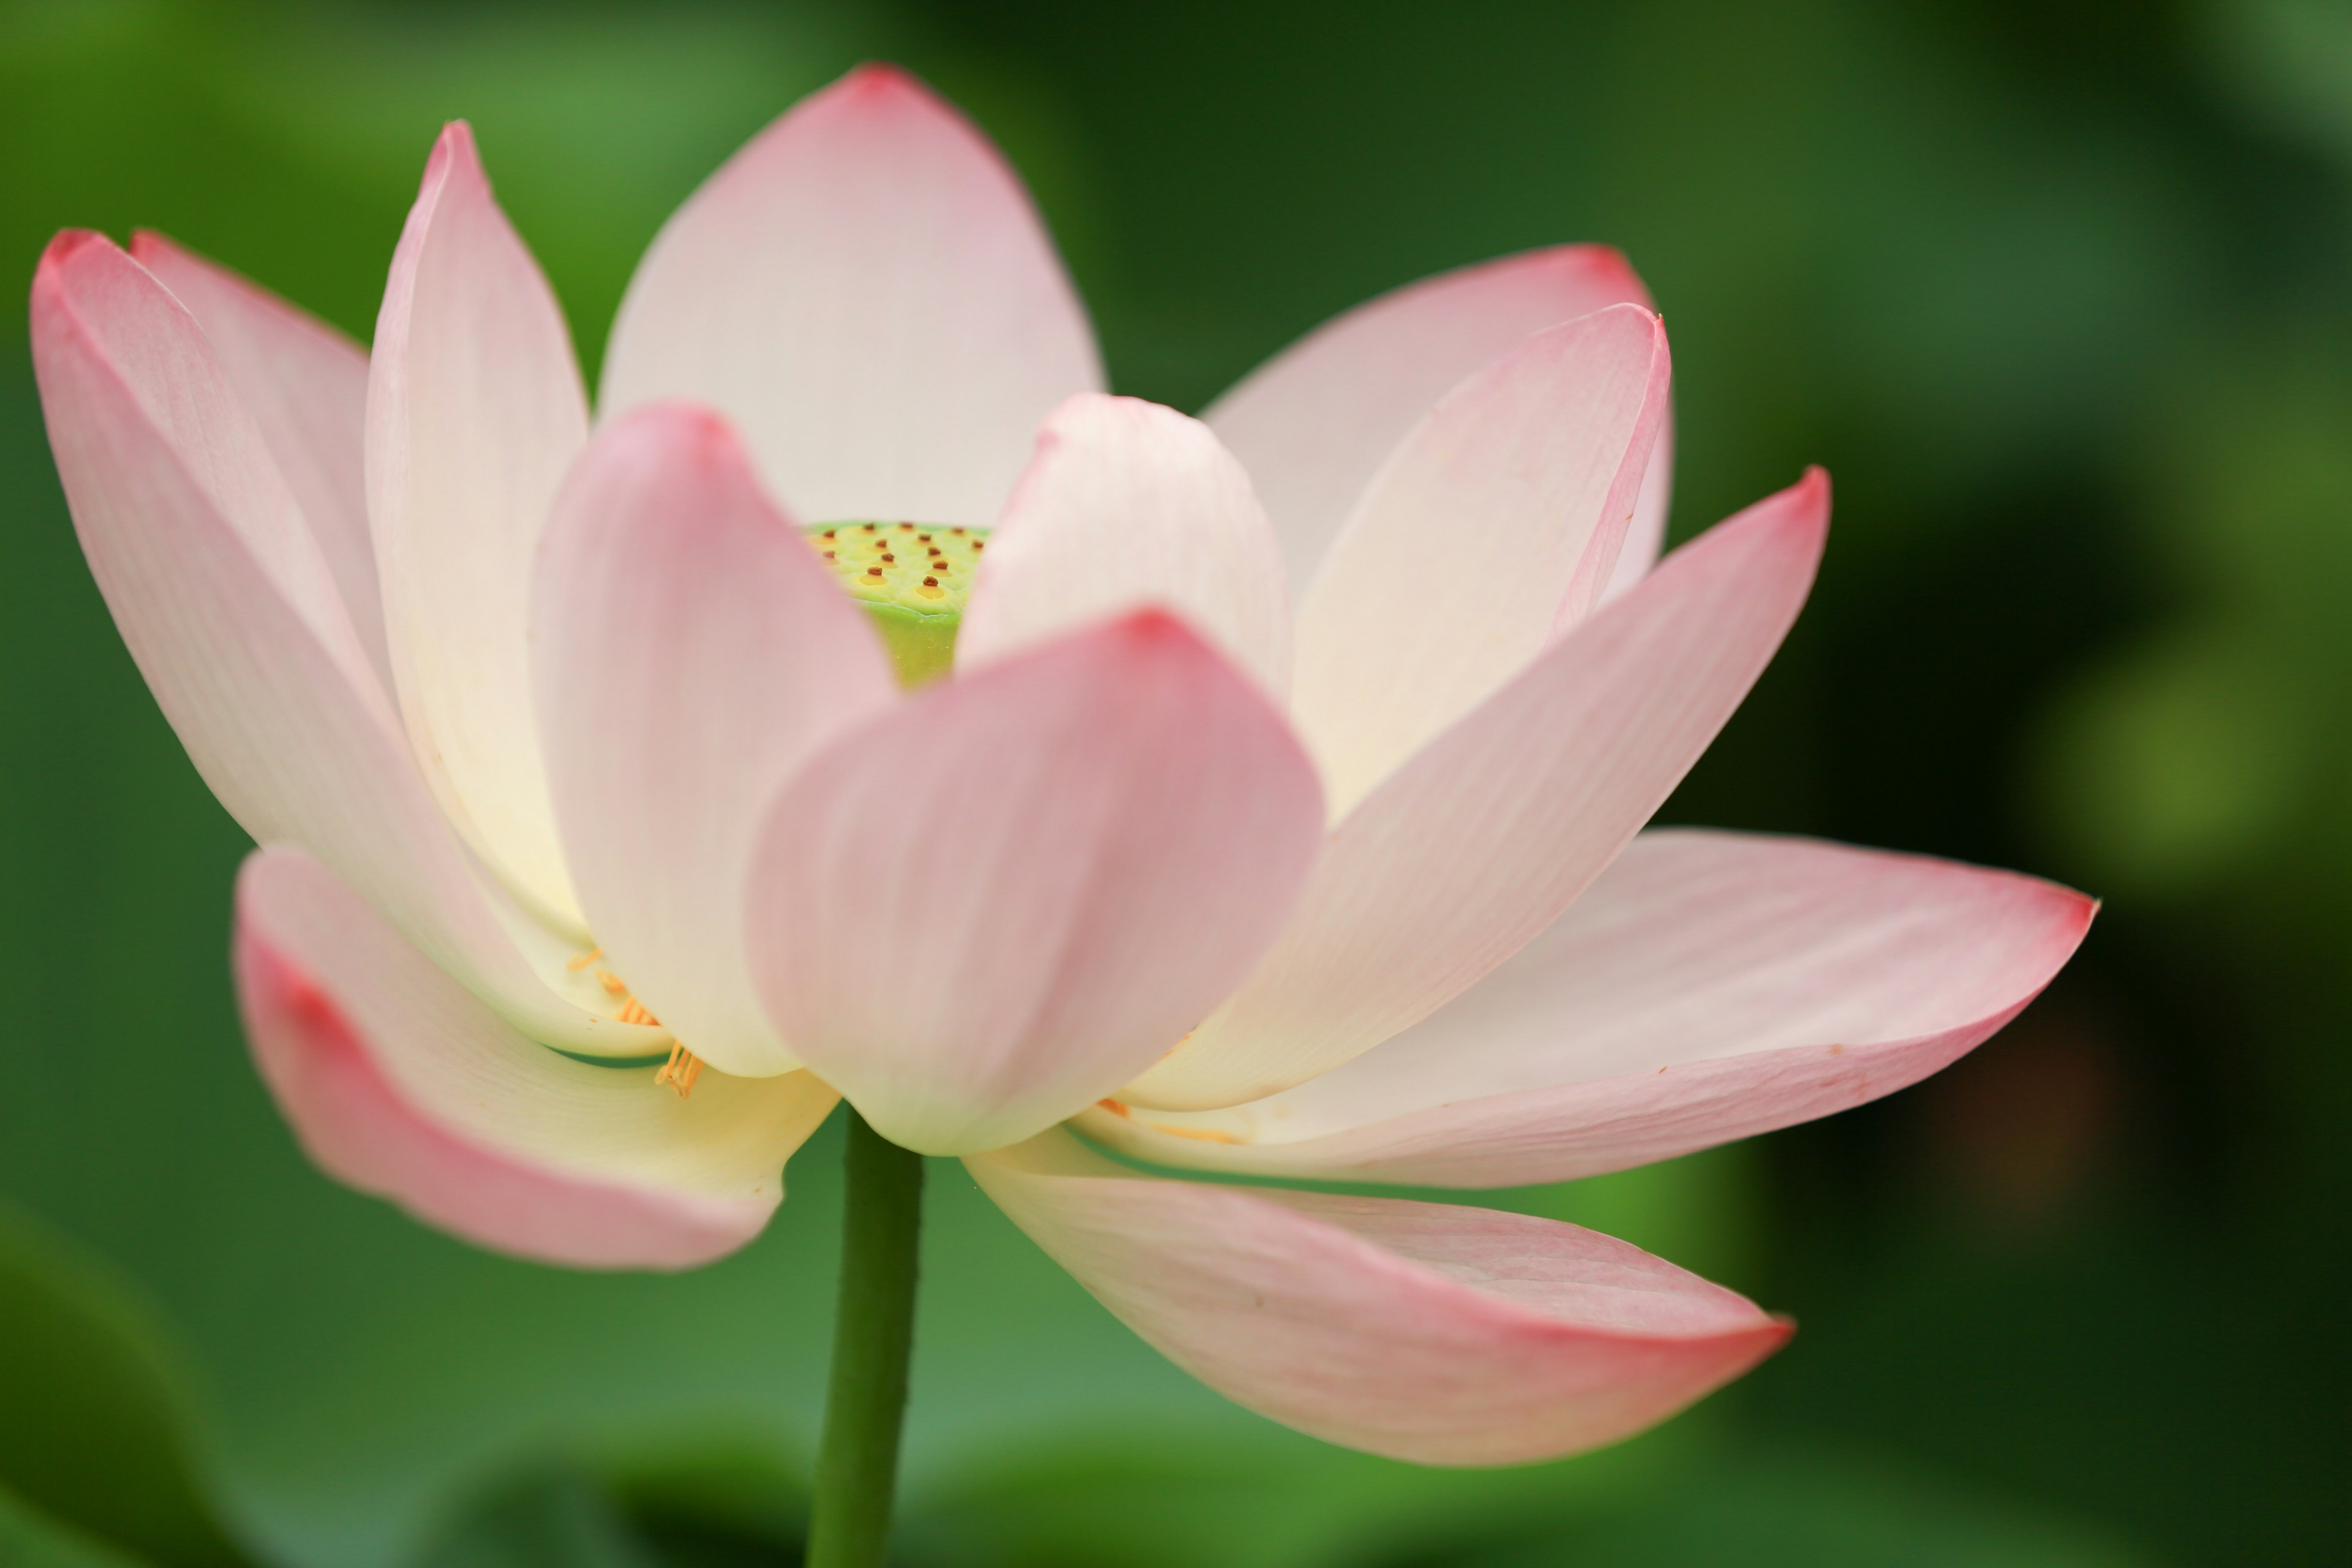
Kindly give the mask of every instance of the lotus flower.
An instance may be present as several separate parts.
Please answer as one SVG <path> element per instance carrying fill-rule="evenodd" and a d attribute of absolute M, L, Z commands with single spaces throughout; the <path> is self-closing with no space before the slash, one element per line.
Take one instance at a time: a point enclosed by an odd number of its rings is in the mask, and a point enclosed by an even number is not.
<path fill-rule="evenodd" d="M 258 844 L 238 879 L 235 971 L 258 1068 L 306 1149 L 331 1173 L 482 1246 L 572 1266 L 683 1268 L 744 1245 L 781 1200 L 783 1163 L 842 1096 L 889 1140 L 965 1163 L 1013 1220 L 1149 1342 L 1234 1400 L 1336 1443 L 1437 1464 L 1521 1461 L 1612 1440 L 1751 1367 L 1790 1331 L 1748 1300 L 1600 1234 L 1516 1213 L 1161 1177 L 1107 1156 L 1213 1173 L 1460 1188 L 1552 1182 L 1651 1163 L 1858 1104 L 1937 1071 L 2015 1016 L 2074 951 L 2092 913 L 2082 896 L 2021 876 L 1788 838 L 1642 828 L 1743 697 L 1801 608 L 1824 541 L 1830 489 L 1815 472 L 1658 563 L 1669 471 L 1667 341 L 1619 256 L 1578 246 L 1509 258 L 1403 289 L 1324 326 L 1193 418 L 1108 395 L 1084 312 L 1018 180 L 970 125 L 900 73 L 868 67 L 800 105 L 742 150 L 663 229 L 626 293 L 593 419 L 557 301 L 493 197 L 465 125 L 443 132 L 394 256 L 372 353 L 163 238 L 61 235 L 37 269 L 32 326 L 44 409 L 78 531 L 122 637 L 205 782 Z"/>

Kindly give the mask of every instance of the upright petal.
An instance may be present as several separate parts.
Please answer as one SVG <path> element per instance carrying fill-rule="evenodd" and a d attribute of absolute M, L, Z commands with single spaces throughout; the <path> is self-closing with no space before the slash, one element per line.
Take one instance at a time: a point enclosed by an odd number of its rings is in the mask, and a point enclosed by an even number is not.
<path fill-rule="evenodd" d="M 1633 590 L 1546 650 L 1527 670 L 1400 769 L 1334 829 L 1317 873 L 1282 939 L 1242 990 L 1181 1048 L 1140 1079 L 1124 1098 L 1150 1107 L 1198 1110 L 1243 1104 L 1330 1070 L 1424 1017 L 1489 973 L 1549 925 L 1608 866 L 1701 753 L 1759 674 L 1804 602 L 1825 537 L 1830 494 L 1818 469 L 1792 489 L 1748 509 L 1671 557 Z"/>
<path fill-rule="evenodd" d="M 1009 1215 L 1122 1321 L 1209 1386 L 1272 1418 L 1335 1443 L 1424 1465 L 1521 1464 L 1601 1447 L 1654 1424 L 1746 1371 L 1783 1344 L 1792 1330 L 1740 1297 L 1612 1238 L 1553 1220 L 1443 1205 L 1198 1184 L 1143 1177 L 1092 1154 L 1059 1130 L 1024 1145 L 967 1160 L 971 1174 Z"/>
<path fill-rule="evenodd" d="M 1651 306 L 1650 295 L 1619 252 L 1605 246 L 1572 245 L 1524 253 L 1439 275 L 1397 289 L 1328 321 L 1255 372 L 1217 401 L 1203 416 L 1249 470 L 1278 531 L 1294 591 L 1304 591 L 1376 470 L 1427 413 L 1456 384 L 1542 331 L 1616 303 Z M 1626 550 L 1644 573 L 1657 557 L 1670 480 L 1669 442 L 1662 436 Z"/>
<path fill-rule="evenodd" d="M 1088 1116 L 1087 1131 L 1125 1152 L 1165 1163 L 1288 1176 L 1488 1187 L 1569 1180 L 1650 1163 L 1846 1109 L 1918 1081 L 1990 1037 L 2045 985 L 2081 942 L 2095 906 L 2074 891 L 2015 874 L 1797 839 L 1676 829 L 1643 834 L 1554 925 L 1483 981 L 1425 1020 L 1343 1067 L 1266 1100 L 1217 1112 Z"/>
<path fill-rule="evenodd" d="M 602 428 L 560 494 L 538 563 L 533 645 L 551 786 L 579 897 L 613 970 L 697 1055 L 731 1074 L 770 1074 L 796 1065 L 774 1036 L 751 989 L 740 936 L 746 866 L 757 818 L 782 784 L 824 742 L 894 701 L 895 682 L 873 629 L 789 521 L 763 496 L 736 435 L 717 416 L 682 404 L 646 405 Z"/>
<path fill-rule="evenodd" d="M 613 331 L 601 396 L 606 416 L 647 399 L 681 395 L 717 405 L 739 424 L 773 490 L 798 514 L 810 520 L 882 519 L 981 525 L 994 518 L 1023 466 L 1037 423 L 1066 395 L 1101 387 L 1102 373 L 1084 311 L 1017 177 L 968 121 L 901 71 L 868 65 L 803 101 L 747 145 L 670 219 L 639 267 Z"/>
<path fill-rule="evenodd" d="M 144 230 L 134 236 L 130 252 L 188 309 L 205 332 L 236 394 L 254 418 L 337 584 L 344 605 L 385 691 L 394 689 L 376 566 L 367 520 L 364 470 L 368 354 L 344 335 L 244 278 Z"/>
<path fill-rule="evenodd" d="M 419 777 L 388 700 L 371 672 L 331 574 L 255 426 L 192 315 L 152 276 L 100 236 L 68 233 L 52 244 L 36 274 L 32 343 L 49 433 L 78 534 L 126 645 L 205 783 L 256 839 L 301 844 L 361 889 L 427 953 L 527 1026 L 575 1050 L 629 1049 L 651 1032 L 595 1018 L 557 999 L 526 963 Z"/>
<path fill-rule="evenodd" d="M 1520 670 L 1552 637 L 1580 620 L 1609 582 L 1666 403 L 1669 371 L 1665 338 L 1657 319 L 1640 307 L 1621 304 L 1543 332 L 1449 394 L 1380 469 L 1300 605 L 1294 713 L 1323 772 L 1337 816 L 1405 758 Z"/>
<path fill-rule="evenodd" d="M 1140 400 L 1089 394 L 1072 398 L 1055 412 L 1037 437 L 1036 452 L 993 533 L 958 637 L 959 663 L 971 665 L 1124 611 L 1154 604 L 1177 613 L 1278 698 L 1287 690 L 1291 621 L 1278 548 L 1245 474 L 1206 427 L 1173 410 Z"/>
<path fill-rule="evenodd" d="M 264 849 L 250 857 L 239 879 L 235 965 L 248 1036 L 263 1076 L 314 1161 L 348 1184 L 390 1198 L 419 1218 L 488 1247 L 554 1263 L 597 1268 L 686 1268 L 732 1251 L 758 1233 L 782 1195 L 782 1166 L 837 1099 L 805 1073 L 753 1080 L 705 1072 L 689 1100 L 655 1085 L 653 1068 L 620 1068 L 582 1063 L 530 1041 L 442 973 L 316 861 L 292 849 Z"/>
<path fill-rule="evenodd" d="M 1179 1041 L 1250 968 L 1279 928 L 1317 851 L 1321 806 L 1311 766 L 1264 697 L 1172 617 L 1146 611 L 931 688 L 827 750 L 785 788 L 768 818 L 754 861 L 749 933 L 755 981 L 785 1042 L 891 1140 L 929 1153 L 966 1153 L 1028 1137 L 1111 1091 Z"/>
<path fill-rule="evenodd" d="M 417 755 L 446 809 L 483 858 L 544 919 L 576 929 L 581 922 L 549 804 L 531 698 L 527 623 L 532 556 L 559 483 L 586 438 L 587 409 L 562 316 L 544 278 L 494 200 L 468 128 L 454 121 L 437 141 L 392 266 L 372 356 L 366 455 L 370 514 L 402 707 Z"/>

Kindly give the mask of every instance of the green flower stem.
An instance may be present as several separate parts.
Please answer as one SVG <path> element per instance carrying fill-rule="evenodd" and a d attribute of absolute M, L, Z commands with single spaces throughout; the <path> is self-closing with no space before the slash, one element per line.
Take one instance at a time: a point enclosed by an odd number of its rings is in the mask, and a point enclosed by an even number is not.
<path fill-rule="evenodd" d="M 830 1385 L 817 1465 L 806 1568 L 878 1568 L 885 1562 L 913 1335 L 923 1169 L 922 1157 L 887 1142 L 849 1107 L 845 1233 Z"/>

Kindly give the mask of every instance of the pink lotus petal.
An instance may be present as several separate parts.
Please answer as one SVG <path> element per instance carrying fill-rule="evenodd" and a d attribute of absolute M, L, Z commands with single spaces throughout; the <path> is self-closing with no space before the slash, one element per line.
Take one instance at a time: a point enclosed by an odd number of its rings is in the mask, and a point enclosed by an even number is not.
<path fill-rule="evenodd" d="M 533 644 L 551 786 L 580 898 L 612 969 L 695 1053 L 728 1073 L 767 1074 L 797 1065 L 775 1037 L 751 988 L 740 939 L 745 873 L 754 827 L 780 785 L 824 742 L 895 701 L 896 682 L 871 626 L 793 524 L 761 494 L 741 444 L 719 416 L 685 405 L 654 403 L 609 422 L 593 440 L 558 499 L 538 564 Z"/>
<path fill-rule="evenodd" d="M 782 1167 L 837 1098 L 805 1073 L 751 1080 L 706 1072 L 688 1100 L 653 1084 L 653 1068 L 609 1068 L 574 1060 L 531 1042 L 440 971 L 316 861 L 291 849 L 263 849 L 250 857 L 239 879 L 236 969 L 248 1036 L 264 1078 L 314 1161 L 342 1182 L 393 1200 L 416 1217 L 488 1247 L 544 1261 L 590 1268 L 687 1268 L 730 1252 L 756 1236 L 782 1195 Z"/>
<path fill-rule="evenodd" d="M 1154 605 L 1174 611 L 1278 698 L 1287 690 L 1292 628 L 1277 546 L 1246 475 L 1205 426 L 1169 408 L 1136 399 L 1086 394 L 1066 401 L 1044 425 L 1030 465 L 992 538 L 958 637 L 958 663 L 969 666 L 1120 612 Z"/>
<path fill-rule="evenodd" d="M 375 561 L 367 521 L 364 472 L 368 354 L 347 337 L 237 274 L 187 251 L 156 233 L 134 234 L 130 253 L 186 307 L 201 325 L 238 398 L 253 416 L 341 591 L 341 599 L 384 689 L 394 689 Z"/>
<path fill-rule="evenodd" d="M 1203 416 L 1249 470 L 1278 531 L 1294 592 L 1303 592 L 1376 470 L 1427 413 L 1456 384 L 1541 331 L 1616 303 L 1651 306 L 1650 295 L 1619 252 L 1606 247 L 1572 245 L 1524 253 L 1442 274 L 1397 289 L 1332 320 L 1288 348 L 1220 398 Z M 1617 572 L 1622 582 L 1635 580 L 1658 558 L 1671 480 L 1670 432 L 1662 431 Z"/>
<path fill-rule="evenodd" d="M 420 779 L 388 700 L 370 669 L 330 569 L 206 337 L 176 298 L 102 236 L 64 234 L 48 248 L 34 281 L 33 350 L 50 436 L 78 534 L 126 645 L 207 785 L 256 839 L 301 844 L 367 895 L 411 940 L 537 1036 L 584 1051 L 645 1049 L 659 1034 L 593 1017 L 558 1000 L 526 963 Z"/>
<path fill-rule="evenodd" d="M 1784 1343 L 1791 1330 L 1740 1297 L 1612 1238 L 1556 1221 L 1452 1205 L 1205 1185 L 1143 1177 L 1089 1153 L 1065 1131 L 966 1162 L 975 1179 L 1019 1226 L 1138 1334 L 1210 1386 L 1265 1415 L 1335 1443 L 1421 1464 L 1507 1465 L 1553 1458 L 1617 1441 L 1663 1419 L 1748 1369 Z"/>
<path fill-rule="evenodd" d="M 1797 486 L 1752 507 L 1672 556 L 1635 589 L 1549 647 L 1520 675 L 1399 770 L 1333 830 L 1316 876 L 1278 945 L 1244 987 L 1180 1049 L 1139 1079 L 1123 1097 L 1145 1105 L 1195 1110 L 1243 1104 L 1328 1071 L 1433 1013 L 1496 967 L 1550 923 L 1608 865 L 1663 801 L 1741 700 L 1801 607 L 1826 535 L 1829 483 L 1817 469 Z"/>
<path fill-rule="evenodd" d="M 1244 974 L 1279 928 L 1317 851 L 1322 807 L 1308 760 L 1257 689 L 1170 616 L 1150 611 L 1059 640 L 924 691 L 823 753 L 782 792 L 754 858 L 748 929 L 754 979 L 786 1044 L 893 1141 L 928 1153 L 966 1153 L 1026 1138 L 1107 1094 L 1171 1047 Z"/>
<path fill-rule="evenodd" d="M 2083 939 L 2095 907 L 2081 894 L 2011 873 L 1797 839 L 1675 829 L 1641 835 L 1561 919 L 1493 973 L 1424 1021 L 1329 1074 L 1226 1112 L 1087 1117 L 1087 1132 L 1129 1153 L 1165 1163 L 1267 1174 L 1483 1187 L 1567 1180 L 1640 1165 L 1831 1113 L 1898 1089 L 1944 1067 L 2005 1025 L 2054 974 Z"/>
<path fill-rule="evenodd" d="M 1337 817 L 1425 742 L 1516 675 L 1552 637 L 1583 618 L 1609 581 L 1666 405 L 1668 358 L 1663 327 L 1642 307 L 1620 304 L 1541 333 L 1451 392 L 1380 468 L 1300 605 L 1293 710 L 1320 768 Z"/>
<path fill-rule="evenodd" d="M 368 405 L 367 468 L 370 517 L 384 594 L 387 633 L 404 714 L 415 752 L 444 808 L 478 852 L 542 919 L 583 934 L 547 795 L 531 695 L 527 623 L 533 553 L 562 477 L 585 440 L 588 414 L 565 323 L 543 277 L 493 197 L 467 127 L 453 121 L 437 140 L 394 260 L 374 339 Z"/>
<path fill-rule="evenodd" d="M 614 330 L 600 402 L 606 416 L 644 400 L 680 395 L 716 405 L 740 425 L 774 494 L 811 521 L 898 520 L 984 525 L 994 518 L 1026 459 L 1035 426 L 1064 396 L 1101 387 L 1102 373 L 1084 311 L 1018 179 L 971 124 L 901 71 L 868 65 L 802 102 L 739 153 L 669 221 L 639 267 Z"/>

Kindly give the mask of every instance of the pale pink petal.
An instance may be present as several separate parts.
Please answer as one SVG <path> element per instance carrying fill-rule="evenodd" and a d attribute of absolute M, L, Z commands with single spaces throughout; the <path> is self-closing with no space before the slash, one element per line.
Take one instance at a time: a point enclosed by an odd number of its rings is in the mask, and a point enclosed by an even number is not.
<path fill-rule="evenodd" d="M 1088 1116 L 1087 1132 L 1128 1152 L 1165 1163 L 1291 1176 L 1486 1187 L 1562 1181 L 1643 1164 L 1837 1111 L 1916 1082 L 1987 1038 L 2032 999 L 2077 947 L 2095 909 L 2086 897 L 2021 875 L 1803 840 L 1675 829 L 1643 834 L 1556 923 L 1485 980 L 1420 1024 L 1335 1071 L 1265 1100 L 1223 1111 Z"/>
<path fill-rule="evenodd" d="M 772 490 L 798 515 L 812 521 L 891 520 L 984 525 L 993 519 L 1025 461 L 1035 426 L 1063 397 L 1103 384 L 1087 317 L 1016 175 L 970 122 L 901 71 L 868 65 L 801 103 L 748 144 L 670 219 L 639 267 L 614 327 L 600 400 L 605 416 L 645 400 L 681 395 L 717 405 L 740 426 Z"/>
<path fill-rule="evenodd" d="M 384 595 L 387 632 L 404 715 L 418 757 L 444 807 L 478 852 L 541 917 L 577 931 L 581 921 L 554 826 L 533 715 L 527 623 L 533 552 L 560 481 L 585 439 L 588 414 L 564 320 L 544 278 L 494 199 L 467 127 L 453 121 L 436 142 L 394 260 L 371 359 L 366 459 L 370 518 Z"/>
<path fill-rule="evenodd" d="M 1830 503 L 1827 478 L 1815 469 L 1801 483 L 1740 513 L 1670 558 L 1632 592 L 1547 649 L 1527 670 L 1408 763 L 1333 830 L 1318 869 L 1282 940 L 1245 985 L 1185 1046 L 1140 1079 L 1125 1098 L 1150 1106 L 1195 1110 L 1243 1104 L 1328 1071 L 1423 1018 L 1489 973 L 1549 925 L 1611 863 L 1697 758 L 1759 676 L 1802 605 L 1824 542 Z"/>
<path fill-rule="evenodd" d="M 1135 399 L 1087 394 L 1067 401 L 1047 420 L 1037 439 L 1035 455 L 992 534 L 959 635 L 958 661 L 967 667 L 1123 611 L 1154 605 L 1175 612 L 1277 698 L 1287 690 L 1291 622 L 1278 548 L 1244 472 L 1205 426 L 1167 407 Z"/>
<path fill-rule="evenodd" d="M 190 310 L 212 342 L 229 383 L 257 424 L 332 574 L 355 629 L 386 691 L 394 689 L 376 567 L 367 521 L 364 471 L 368 354 L 349 338 L 237 274 L 187 251 L 156 233 L 134 234 L 131 253 Z"/>
<path fill-rule="evenodd" d="M 706 1070 L 687 1100 L 655 1083 L 653 1067 L 612 1068 L 574 1060 L 524 1037 L 408 944 L 354 893 L 309 856 L 286 848 L 256 851 L 239 878 L 235 964 L 247 1034 L 262 1074 L 314 1161 L 341 1181 L 395 1201 L 414 1215 L 486 1247 L 550 1262 L 600 1268 L 685 1268 L 730 1252 L 756 1236 L 782 1195 L 782 1166 L 838 1098 L 803 1072 L 751 1080 Z"/>
<path fill-rule="evenodd" d="M 1121 1321 L 1180 1365 L 1235 1402 L 1320 1438 L 1398 1459 L 1450 1466 L 1517 1464 L 1562 1456 L 1619 1440 L 1659 1421 L 1749 1369 L 1785 1342 L 1791 1330 L 1746 1300 L 1623 1243 L 1562 1222 L 1453 1205 L 1201 1184 L 1149 1178 L 1110 1163 L 1058 1130 L 1023 1146 L 967 1159 L 972 1175 L 1005 1212 Z"/>
<path fill-rule="evenodd" d="M 1541 331 L 1616 303 L 1651 306 L 1650 295 L 1619 252 L 1604 246 L 1574 245 L 1528 252 L 1442 274 L 1400 289 L 1336 318 L 1292 345 L 1221 397 L 1202 416 L 1248 468 L 1278 531 L 1294 591 L 1304 591 L 1375 471 L 1426 414 L 1456 384 Z M 1670 479 L 1669 442 L 1662 433 L 1620 571 L 1636 577 L 1657 559 Z"/>
<path fill-rule="evenodd" d="M 1667 529 L 1673 466 L 1674 429 L 1671 410 L 1657 433 L 1634 511 L 1601 602 L 1607 603 L 1622 595 L 1653 570 L 1662 555 Z"/>
<path fill-rule="evenodd" d="M 1292 709 L 1321 770 L 1335 816 L 1342 814 L 1419 747 L 1517 674 L 1549 640 L 1583 617 L 1609 582 L 1666 403 L 1669 371 L 1665 337 L 1657 319 L 1638 306 L 1619 304 L 1541 333 L 1452 391 L 1380 468 L 1300 605 Z"/>
<path fill-rule="evenodd" d="M 125 643 L 207 785 L 256 839 L 301 844 L 363 892 L 419 946 L 511 1016 L 574 1050 L 643 1049 L 654 1032 L 592 1017 L 553 996 L 520 954 L 420 779 L 388 700 L 370 670 L 331 573 L 268 452 L 194 319 L 151 275 L 100 236 L 68 233 L 51 245 L 35 278 L 32 314 L 34 356 L 53 448 L 79 536 Z"/>
<path fill-rule="evenodd" d="M 931 688 L 824 752 L 784 789 L 762 833 L 752 870 L 749 932 L 754 979 L 786 1044 L 894 1142 L 929 1153 L 966 1153 L 1026 1138 L 1109 1092 L 1177 1043 L 1248 970 L 1277 931 L 1316 854 L 1322 808 L 1309 762 L 1255 687 L 1166 614 L 1144 611 Z"/>
<path fill-rule="evenodd" d="M 558 498 L 538 565 L 533 645 L 551 786 L 580 900 L 613 972 L 696 1054 L 729 1073 L 771 1074 L 796 1065 L 776 1038 L 751 989 L 740 939 L 746 868 L 754 826 L 782 784 L 822 742 L 895 701 L 896 683 L 874 629 L 793 525 L 762 495 L 740 441 L 719 416 L 682 404 L 654 404 L 608 423 L 593 440 Z"/>

